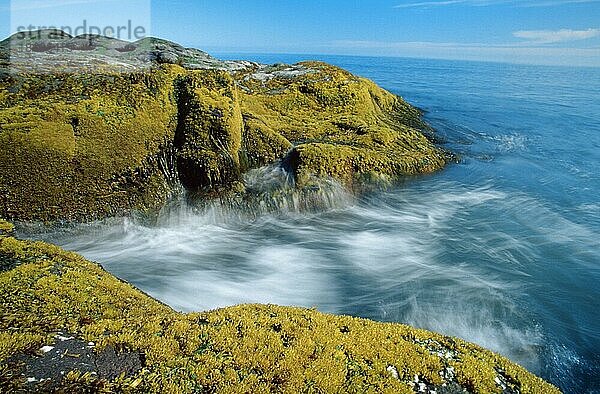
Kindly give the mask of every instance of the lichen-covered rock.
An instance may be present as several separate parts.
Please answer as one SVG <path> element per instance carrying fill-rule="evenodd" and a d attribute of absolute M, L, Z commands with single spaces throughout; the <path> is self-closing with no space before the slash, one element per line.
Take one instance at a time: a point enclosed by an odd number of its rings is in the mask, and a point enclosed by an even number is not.
<path fill-rule="evenodd" d="M 326 315 L 313 310 L 275 306 L 243 305 L 209 312 L 179 314 L 74 253 L 65 252 L 55 246 L 0 237 L 0 257 L 20 261 L 13 268 L 0 274 L 0 392 L 30 391 L 48 385 L 64 392 L 117 391 L 152 393 L 233 392 L 366 392 L 413 393 L 447 388 L 474 393 L 558 393 L 557 389 L 501 356 L 460 340 L 398 324 L 380 323 L 351 317 Z M 83 371 L 64 371 L 64 375 L 54 370 L 70 364 L 52 356 L 54 348 L 67 349 L 65 357 L 85 356 L 98 359 L 108 353 L 122 369 L 122 375 L 113 369 L 109 375 L 82 361 Z M 68 345 L 56 343 L 67 340 L 90 344 L 90 348 L 69 354 Z M 49 376 L 65 376 L 59 381 L 39 383 Z M 43 368 L 37 368 L 40 356 L 44 359 Z"/>
<path fill-rule="evenodd" d="M 298 187 L 305 187 L 316 177 L 334 178 L 351 187 L 364 182 L 386 183 L 402 176 L 435 171 L 446 165 L 447 155 L 424 136 L 419 112 L 400 98 L 382 89 L 372 82 L 336 67 L 317 62 L 268 66 L 245 62 L 221 62 L 199 51 L 189 50 L 164 40 L 146 39 L 130 44 L 98 36 L 72 37 L 52 31 L 45 31 L 46 38 L 14 36 L 0 43 L 0 58 L 23 40 L 47 49 L 37 51 L 31 64 L 20 59 L 0 61 L 0 216 L 23 220 L 86 220 L 160 208 L 179 181 L 190 191 L 211 195 L 242 191 L 241 176 L 245 171 L 281 160 L 293 174 Z M 92 61 L 95 55 L 103 59 L 93 73 L 81 73 L 67 65 Z M 67 68 L 36 70 L 35 66 L 49 66 L 56 60 Z M 53 48 L 60 43 L 70 49 L 59 56 Z M 167 63 L 175 59 L 187 68 Z"/>
<path fill-rule="evenodd" d="M 90 76 L 78 74 L 23 75 L 1 80 L 0 114 L 0 214 L 11 218 L 44 220 L 61 219 L 90 219 L 122 213 L 131 209 L 145 209 L 157 206 L 166 199 L 168 187 L 159 166 L 161 151 L 173 140 L 177 122 L 177 106 L 173 96 L 173 81 L 177 74 L 174 67 L 166 66 L 160 69 L 142 73 L 94 75 Z"/>
<path fill-rule="evenodd" d="M 14 230 L 14 226 L 13 224 L 2 219 L 0 219 L 0 237 L 4 237 L 13 235 Z"/>
<path fill-rule="evenodd" d="M 242 110 L 247 118 L 260 120 L 262 128 L 279 134 L 294 145 L 287 159 L 300 186 L 306 184 L 313 175 L 333 177 L 350 186 L 358 180 L 373 179 L 388 181 L 400 176 L 432 172 L 443 167 L 448 159 L 448 155 L 433 144 L 418 130 L 425 127 L 421 120 L 419 112 L 398 97 L 382 89 L 369 80 L 357 77 L 342 69 L 319 62 L 306 62 L 293 66 L 264 66 L 235 74 L 241 88 Z"/>
<path fill-rule="evenodd" d="M 175 145 L 177 149 L 177 161 L 180 178 L 186 188 L 193 190 L 203 189 L 209 190 L 232 184 L 239 179 L 241 171 L 239 157 L 243 128 L 243 122 L 235 85 L 231 76 L 224 71 L 210 70 L 206 71 L 191 71 L 177 81 L 176 85 L 179 113 L 179 122 L 175 139 Z"/>
<path fill-rule="evenodd" d="M 262 119 L 253 116 L 247 113 L 244 116 L 244 126 L 242 146 L 240 153 L 240 159 L 244 169 L 257 168 L 274 162 L 285 157 L 288 151 L 292 148 L 292 144 L 284 137 L 279 133 L 270 128 L 268 124 Z"/>

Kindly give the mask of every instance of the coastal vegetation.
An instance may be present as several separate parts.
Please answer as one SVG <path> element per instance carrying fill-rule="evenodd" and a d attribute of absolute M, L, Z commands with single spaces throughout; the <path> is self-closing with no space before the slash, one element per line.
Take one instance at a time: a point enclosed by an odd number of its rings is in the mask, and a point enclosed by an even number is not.
<path fill-rule="evenodd" d="M 164 41 L 152 41 L 160 51 L 153 58 L 164 59 L 148 68 L 125 72 L 109 65 L 92 73 L 79 73 L 59 68 L 51 73 L 38 73 L 27 68 L 3 75 L 0 86 L 0 192 L 0 215 L 19 220 L 90 220 L 140 211 L 152 211 L 163 205 L 173 192 L 175 178 L 189 191 L 211 196 L 244 192 L 240 176 L 249 169 L 278 162 L 293 174 L 298 187 L 313 186 L 310 181 L 313 176 L 334 178 L 352 189 L 366 181 L 386 183 L 403 176 L 437 171 L 451 158 L 420 131 L 427 128 L 418 110 L 370 81 L 333 66 L 317 62 L 268 66 L 247 62 L 228 64 L 209 63 L 208 68 L 184 68 L 185 62 L 176 57 L 168 64 Z M 138 45 L 150 52 L 151 47 L 145 39 Z M 14 45 L 12 38 L 4 42 Z"/>

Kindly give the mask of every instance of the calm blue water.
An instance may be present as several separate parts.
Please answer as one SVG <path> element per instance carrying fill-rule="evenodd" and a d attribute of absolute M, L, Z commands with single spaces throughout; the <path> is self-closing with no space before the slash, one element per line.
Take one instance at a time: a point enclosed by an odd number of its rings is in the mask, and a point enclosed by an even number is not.
<path fill-rule="evenodd" d="M 544 67 L 431 60 L 319 56 L 325 60 L 372 79 L 426 111 L 426 118 L 444 139 L 446 147 L 460 153 L 462 161 L 437 174 L 409 179 L 390 190 L 356 198 L 331 184 L 324 196 L 315 196 L 319 209 L 303 209 L 293 194 L 275 210 L 251 211 L 214 205 L 200 210 L 179 204 L 165 210 L 158 226 L 147 226 L 132 219 L 119 219 L 33 236 L 51 240 L 102 263 L 107 269 L 178 309 L 191 311 L 249 302 L 315 306 L 320 310 L 404 323 L 461 337 L 502 353 L 570 393 L 599 393 L 600 381 L 600 69 Z M 307 55 L 220 55 L 224 58 L 244 58 L 269 63 L 307 60 Z M 276 169 L 264 169 L 249 175 L 247 182 L 265 184 L 281 178 Z"/>

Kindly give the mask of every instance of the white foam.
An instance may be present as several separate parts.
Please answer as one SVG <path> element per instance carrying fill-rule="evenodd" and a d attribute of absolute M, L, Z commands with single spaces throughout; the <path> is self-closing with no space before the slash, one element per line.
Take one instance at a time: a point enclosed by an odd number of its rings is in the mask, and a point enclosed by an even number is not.
<path fill-rule="evenodd" d="M 274 303 L 284 305 L 315 306 L 324 311 L 350 313 L 372 318 L 402 322 L 460 337 L 497 351 L 535 371 L 540 369 L 539 352 L 544 339 L 542 329 L 533 324 L 534 316 L 527 308 L 530 291 L 535 293 L 541 271 L 550 278 L 556 273 L 547 273 L 546 249 L 570 251 L 570 264 L 593 264 L 599 253 L 591 244 L 599 236 L 588 226 L 568 220 L 564 215 L 521 193 L 509 195 L 490 186 L 468 187 L 454 183 L 421 184 L 378 194 L 371 200 L 357 202 L 332 186 L 332 194 L 301 195 L 286 189 L 287 182 L 279 170 L 263 169 L 263 174 L 248 182 L 259 197 L 248 205 L 214 203 L 206 206 L 190 206 L 179 200 L 163 210 L 157 226 L 152 227 L 131 219 L 113 220 L 79 227 L 48 237 L 53 241 L 79 251 L 92 260 L 99 261 L 109 270 L 179 310 L 190 311 L 211 309 L 243 303 Z M 261 195 L 261 189 L 279 188 L 281 199 L 271 199 L 261 210 L 253 211 Z M 580 245 L 585 245 L 583 253 L 575 250 Z"/>
<path fill-rule="evenodd" d="M 411 297 L 410 306 L 402 316 L 402 320 L 411 325 L 458 337 L 475 343 L 504 355 L 532 371 L 539 373 L 541 366 L 539 355 L 544 339 L 540 329 L 535 326 L 515 327 L 513 312 L 505 308 L 514 307 L 511 300 L 504 299 L 499 293 L 490 294 L 490 299 L 475 299 L 461 294 L 460 290 L 455 293 L 451 291 L 443 298 L 422 302 L 416 297 Z M 494 303 L 499 310 L 494 310 Z"/>
<path fill-rule="evenodd" d="M 283 305 L 316 306 L 323 300 L 335 298 L 335 289 L 328 285 L 329 279 L 326 274 L 320 272 L 321 258 L 313 252 L 299 247 L 279 245 L 271 245 L 258 248 L 246 256 L 246 267 L 230 267 L 226 270 L 219 267 L 194 271 L 192 267 L 188 270 L 182 270 L 179 275 L 168 279 L 173 285 L 153 293 L 179 310 L 192 311 L 211 309 L 244 303 L 273 303 Z"/>

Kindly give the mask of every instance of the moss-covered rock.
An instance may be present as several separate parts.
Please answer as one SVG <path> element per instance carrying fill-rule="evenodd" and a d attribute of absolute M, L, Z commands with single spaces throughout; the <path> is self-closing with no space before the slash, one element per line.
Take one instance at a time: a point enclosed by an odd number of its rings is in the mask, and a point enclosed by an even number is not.
<path fill-rule="evenodd" d="M 244 126 L 242 146 L 240 153 L 240 159 L 244 169 L 257 168 L 272 163 L 286 156 L 287 152 L 292 148 L 292 144 L 284 137 L 279 133 L 271 129 L 265 121 L 250 114 L 244 114 Z"/>
<path fill-rule="evenodd" d="M 2 219 L 0 219 L 0 237 L 4 237 L 12 235 L 14 231 L 14 225 L 11 223 Z"/>
<path fill-rule="evenodd" d="M 127 74 L 110 74 L 89 76 L 80 74 L 20 75 L 1 82 L 6 93 L 0 103 L 0 214 L 11 218 L 44 220 L 61 219 L 89 219 L 117 214 L 133 209 L 145 209 L 157 206 L 164 202 L 168 188 L 158 162 L 161 150 L 173 140 L 177 121 L 177 106 L 173 96 L 173 81 L 177 74 L 175 67 L 165 66 L 150 72 Z"/>
<path fill-rule="evenodd" d="M 29 376 L 28 363 L 38 357 L 45 357 L 41 348 L 63 340 L 57 333 L 67 333 L 92 345 L 98 354 L 114 349 L 124 354 L 141 353 L 142 369 L 129 369 L 119 378 L 103 381 L 91 373 L 65 372 L 63 381 L 55 383 L 71 392 L 89 389 L 135 392 L 174 393 L 203 392 L 369 392 L 412 393 L 423 387 L 434 389 L 445 386 L 476 393 L 556 393 L 557 389 L 500 356 L 464 341 L 398 324 L 379 323 L 351 317 L 326 315 L 313 310 L 274 306 L 246 305 L 200 313 L 180 314 L 107 273 L 100 267 L 75 254 L 41 242 L 30 242 L 0 237 L 0 256 L 22 261 L 15 268 L 0 274 L 0 391 L 6 392 L 29 388 L 45 376 Z M 50 369 L 52 361 L 49 357 L 45 367 Z M 36 382 L 27 383 L 26 378 L 37 378 Z"/>
<path fill-rule="evenodd" d="M 231 76 L 224 71 L 210 70 L 190 71 L 176 82 L 179 107 L 179 123 L 175 140 L 175 145 L 178 151 L 177 163 L 182 182 L 188 189 L 195 190 L 201 189 L 208 190 L 229 185 L 239 179 L 241 173 L 239 155 L 242 140 L 243 122 L 235 85 Z"/>
<path fill-rule="evenodd" d="M 288 158 L 297 181 L 302 186 L 313 176 L 328 176 L 342 181 L 349 186 L 358 180 L 370 179 L 391 180 L 400 176 L 431 172 L 442 168 L 449 157 L 424 136 L 418 129 L 426 127 L 422 122 L 418 111 L 400 98 L 382 89 L 371 81 L 355 76 L 344 70 L 327 64 L 315 62 L 306 62 L 293 66 L 280 66 L 264 67 L 236 74 L 241 90 L 242 110 L 252 121 L 260 120 L 262 129 L 279 134 L 294 145 Z"/>
<path fill-rule="evenodd" d="M 115 68 L 102 68 L 91 74 L 72 72 L 29 73 L 27 63 L 18 63 L 11 72 L 0 74 L 0 216 L 23 220 L 87 220 L 160 207 L 170 195 L 172 183 L 177 177 L 187 189 L 212 195 L 239 188 L 243 171 L 285 159 L 300 187 L 306 186 L 313 177 L 332 177 L 349 186 L 366 181 L 387 182 L 401 176 L 434 171 L 446 165 L 447 156 L 418 130 L 425 127 L 417 110 L 398 97 L 382 89 L 372 82 L 336 67 L 316 62 L 269 66 L 245 62 L 220 62 L 198 51 L 186 50 L 172 43 L 154 39 L 139 42 L 126 52 L 122 42 L 95 37 L 88 52 L 114 58 Z M 156 50 L 191 59 L 187 69 L 160 61 L 150 56 Z M 49 51 L 36 53 L 38 62 L 52 62 L 56 53 Z M 74 45 L 82 39 L 54 33 L 48 40 L 66 40 Z M 90 62 L 76 50 L 65 55 L 73 61 Z M 0 44 L 8 49 L 20 42 L 17 36 Z M 140 66 L 137 62 L 146 55 L 153 59 Z"/>

